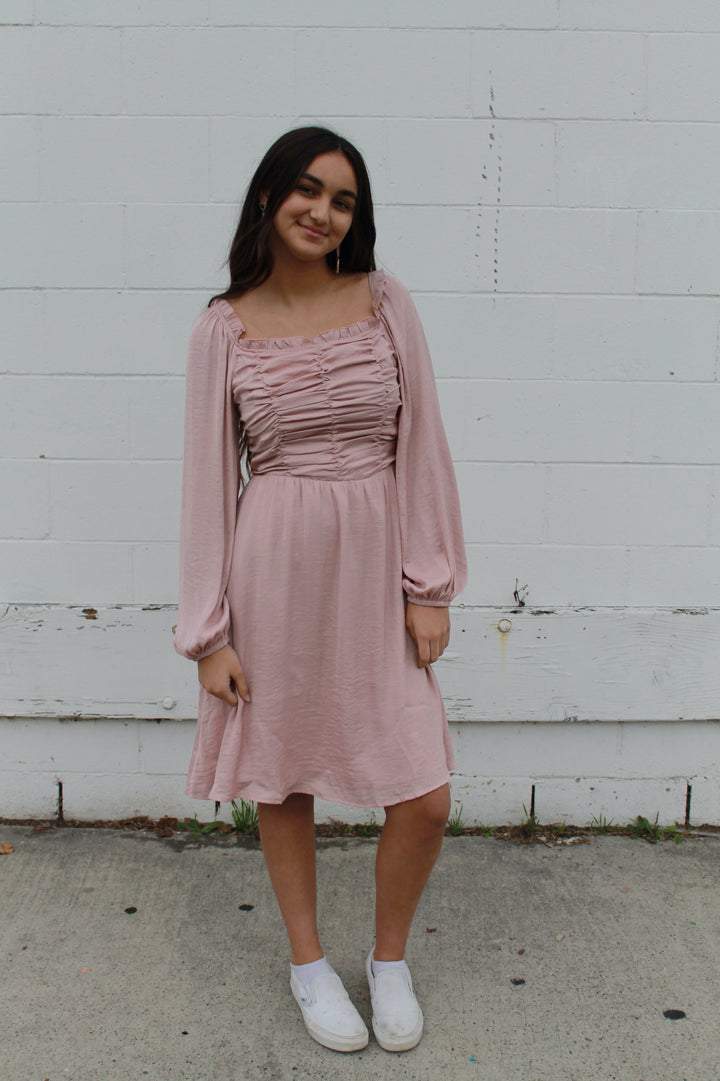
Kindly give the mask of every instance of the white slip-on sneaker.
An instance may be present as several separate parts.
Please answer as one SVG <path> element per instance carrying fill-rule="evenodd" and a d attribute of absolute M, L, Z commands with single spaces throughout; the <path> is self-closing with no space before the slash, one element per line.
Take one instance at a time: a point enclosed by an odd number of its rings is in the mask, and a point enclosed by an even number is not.
<path fill-rule="evenodd" d="M 366 970 L 372 1005 L 372 1026 L 377 1041 L 382 1048 L 388 1051 L 402 1051 L 411 1049 L 419 1043 L 423 1032 L 423 1016 L 414 993 L 411 976 L 407 965 L 382 971 L 376 977 L 372 968 L 373 950 L 366 959 Z"/>
<path fill-rule="evenodd" d="M 291 990 L 300 1007 L 307 1031 L 321 1045 L 337 1051 L 350 1052 L 362 1049 L 368 1045 L 368 1031 L 361 1017 L 350 1000 L 340 978 L 334 971 L 321 973 L 305 985 L 291 972 L 290 982 Z"/>

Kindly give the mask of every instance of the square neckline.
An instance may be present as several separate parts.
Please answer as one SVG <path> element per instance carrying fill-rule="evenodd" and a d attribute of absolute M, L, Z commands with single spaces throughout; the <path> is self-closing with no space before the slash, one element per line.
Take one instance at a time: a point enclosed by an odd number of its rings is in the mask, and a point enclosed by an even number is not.
<path fill-rule="evenodd" d="M 212 303 L 212 307 L 218 306 L 219 313 L 223 315 L 226 321 L 232 328 L 237 341 L 252 348 L 280 348 L 288 346 L 307 346 L 317 343 L 349 338 L 377 327 L 380 323 L 378 312 L 380 302 L 384 292 L 386 276 L 384 269 L 366 272 L 370 291 L 373 314 L 340 327 L 329 328 L 311 337 L 300 335 L 260 338 L 250 338 L 246 336 L 247 328 L 229 301 L 224 298 L 219 298 Z"/>

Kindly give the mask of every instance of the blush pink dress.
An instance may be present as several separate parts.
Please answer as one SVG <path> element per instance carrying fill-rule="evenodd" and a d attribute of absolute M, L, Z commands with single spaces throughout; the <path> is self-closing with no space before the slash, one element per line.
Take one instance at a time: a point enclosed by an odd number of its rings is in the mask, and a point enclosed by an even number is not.
<path fill-rule="evenodd" d="M 198 319 L 192 331 L 187 367 L 180 594 L 175 649 L 195 661 L 230 643 L 241 658 L 253 701 L 232 707 L 200 688 L 198 722 L 186 789 L 191 797 L 227 801 L 238 798 L 278 804 L 295 791 L 361 807 L 386 806 L 419 796 L 447 782 L 454 760 L 441 696 L 432 668 L 418 669 L 416 648 L 405 628 L 405 600 L 445 607 L 464 586 L 466 573 L 458 495 L 425 339 L 409 292 L 396 280 L 377 270 L 369 275 L 374 314 L 350 326 L 329 330 L 313 338 L 251 339 L 228 301 L 216 300 Z M 238 420 L 247 432 L 252 458 L 252 479 L 242 488 L 238 452 Z"/>

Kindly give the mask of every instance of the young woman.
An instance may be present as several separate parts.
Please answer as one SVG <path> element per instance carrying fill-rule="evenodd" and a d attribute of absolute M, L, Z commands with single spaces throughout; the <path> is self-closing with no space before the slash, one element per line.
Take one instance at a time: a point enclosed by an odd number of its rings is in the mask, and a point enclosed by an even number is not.
<path fill-rule="evenodd" d="M 310 1034 L 324 1046 L 351 1052 L 367 1045 L 368 1031 L 322 951 L 316 920 L 314 797 L 365 807 L 384 807 L 386 815 L 376 859 L 376 938 L 366 962 L 376 1039 L 388 1051 L 406 1050 L 421 1040 L 423 1021 L 404 956 L 413 914 L 440 849 L 449 808 L 449 770 L 455 766 L 443 706 L 431 665 L 445 651 L 449 636 L 448 604 L 464 586 L 466 573 L 457 490 L 423 331 L 408 291 L 396 280 L 375 268 L 373 212 L 369 180 L 362 156 L 346 139 L 322 127 L 305 127 L 286 133 L 267 151 L 250 184 L 229 256 L 230 287 L 211 302 L 192 328 L 187 370 L 180 597 L 175 649 L 199 663 L 199 719 L 187 784 L 189 796 L 225 802 L 241 797 L 258 802 L 263 853 L 291 944 L 291 988 Z"/>

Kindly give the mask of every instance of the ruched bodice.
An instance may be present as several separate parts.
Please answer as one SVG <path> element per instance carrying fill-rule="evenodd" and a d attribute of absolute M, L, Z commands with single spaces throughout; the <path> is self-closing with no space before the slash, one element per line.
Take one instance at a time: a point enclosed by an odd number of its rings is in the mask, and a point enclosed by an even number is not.
<path fill-rule="evenodd" d="M 400 398 L 396 360 L 382 322 L 374 315 L 345 327 L 328 330 L 311 339 L 300 337 L 249 340 L 235 311 L 225 300 L 217 302 L 223 316 L 232 327 L 235 341 L 236 361 L 232 375 L 232 392 L 247 434 L 254 475 L 276 472 L 327 480 L 349 480 L 372 476 L 394 463 Z"/>

